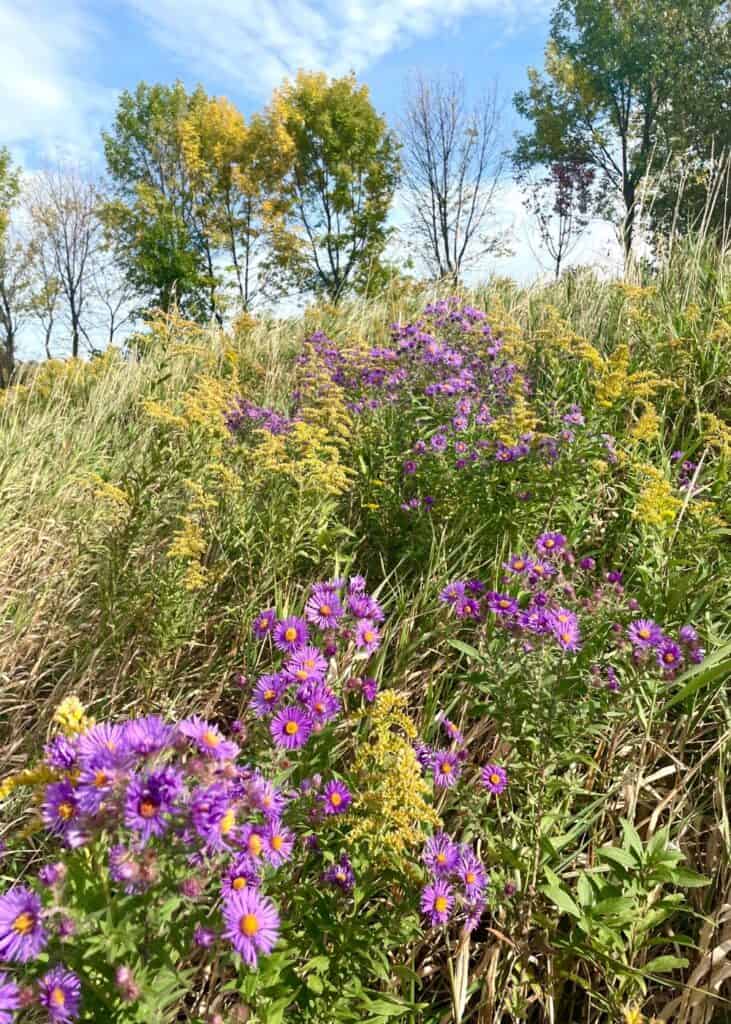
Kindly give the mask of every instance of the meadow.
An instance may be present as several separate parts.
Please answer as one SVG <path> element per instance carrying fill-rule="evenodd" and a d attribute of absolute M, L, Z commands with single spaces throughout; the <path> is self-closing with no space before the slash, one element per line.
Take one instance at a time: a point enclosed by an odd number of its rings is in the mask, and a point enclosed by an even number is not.
<path fill-rule="evenodd" d="M 650 1020 L 695 1024 L 731 1021 L 731 701 L 731 488 L 731 259 L 690 240 L 663 265 L 623 281 L 602 281 L 588 268 L 527 289 L 501 279 L 459 294 L 402 280 L 372 298 L 315 305 L 290 322 L 244 315 L 226 332 L 162 314 L 129 345 L 91 360 L 52 360 L 30 368 L 0 396 L 0 795 L 0 1020 L 374 1024 L 637 1024 Z"/>

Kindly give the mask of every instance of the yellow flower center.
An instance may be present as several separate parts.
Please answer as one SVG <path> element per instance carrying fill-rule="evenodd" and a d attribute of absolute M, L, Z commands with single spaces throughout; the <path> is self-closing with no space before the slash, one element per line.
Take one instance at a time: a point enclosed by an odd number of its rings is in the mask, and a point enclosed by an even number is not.
<path fill-rule="evenodd" d="M 13 921 L 13 929 L 19 934 L 26 935 L 33 929 L 35 921 L 33 915 L 27 912 L 23 912 Z"/>
<path fill-rule="evenodd" d="M 240 930 L 243 935 L 250 937 L 254 936 L 259 931 L 259 923 L 256 915 L 250 913 L 243 916 L 240 921 Z"/>
<path fill-rule="evenodd" d="M 296 735 L 299 730 L 299 726 L 297 722 L 292 719 L 285 724 L 284 729 L 285 733 L 291 736 Z"/>
<path fill-rule="evenodd" d="M 336 880 L 343 882 L 346 880 L 346 876 L 344 870 L 338 869 L 335 874 Z"/>
<path fill-rule="evenodd" d="M 274 835 L 271 840 L 271 846 L 274 851 L 279 851 L 283 848 L 284 841 L 283 837 L 280 835 Z"/>
<path fill-rule="evenodd" d="M 642 628 L 638 631 L 638 635 L 643 639 L 649 639 L 651 634 L 649 629 L 645 628 Z"/>
<path fill-rule="evenodd" d="M 268 702 L 272 702 L 276 697 L 276 693 L 273 689 L 269 689 L 264 692 L 264 700 Z"/>
<path fill-rule="evenodd" d="M 364 630 L 363 637 L 366 643 L 371 643 L 374 639 L 374 635 L 373 631 L 369 630 Z"/>
<path fill-rule="evenodd" d="M 444 864 L 447 860 L 447 855 L 443 852 L 439 852 L 436 857 L 437 863 Z"/>
<path fill-rule="evenodd" d="M 74 810 L 73 806 L 67 802 L 62 802 L 58 808 L 58 816 L 63 820 L 69 820 L 73 816 Z"/>
<path fill-rule="evenodd" d="M 441 765 L 441 770 L 442 774 L 449 774 L 452 772 L 453 768 L 452 764 L 449 762 L 443 762 Z"/>
<path fill-rule="evenodd" d="M 522 560 L 518 560 L 514 562 L 514 568 L 518 570 L 522 570 L 525 566 L 525 562 Z"/>
<path fill-rule="evenodd" d="M 235 891 L 239 891 L 247 886 L 247 879 L 241 876 L 235 877 L 232 882 L 232 887 Z"/>
<path fill-rule="evenodd" d="M 252 833 L 249 838 L 248 845 L 249 852 L 254 856 L 260 856 L 262 849 L 262 841 L 260 836 L 256 833 Z"/>
<path fill-rule="evenodd" d="M 299 669 L 295 671 L 295 677 L 301 680 L 306 680 L 309 674 L 307 670 L 303 668 L 304 669 Z"/>
<path fill-rule="evenodd" d="M 270 620 L 266 617 L 263 617 L 260 621 L 260 629 L 264 630 L 268 628 Z"/>
<path fill-rule="evenodd" d="M 499 784 L 501 781 L 500 775 L 496 773 L 492 773 L 489 778 L 491 783 L 495 785 Z"/>
<path fill-rule="evenodd" d="M 94 783 L 95 787 L 100 788 L 106 785 L 108 780 L 107 774 L 104 771 L 100 770 L 96 772 L 94 779 Z"/>
<path fill-rule="evenodd" d="M 342 795 L 336 791 L 330 794 L 330 801 L 333 806 L 336 807 L 340 806 L 342 802 Z"/>
<path fill-rule="evenodd" d="M 572 638 L 570 633 L 566 632 L 564 632 L 560 634 L 561 640 L 565 643 L 569 643 Z"/>
<path fill-rule="evenodd" d="M 315 661 L 312 657 L 304 660 L 303 664 L 307 669 L 312 670 L 315 666 Z"/>
<path fill-rule="evenodd" d="M 553 548 L 555 546 L 555 542 L 551 539 L 547 539 L 545 542 L 545 547 L 549 549 Z"/>
<path fill-rule="evenodd" d="M 60 987 L 57 986 L 52 989 L 49 999 L 54 1006 L 63 1007 L 67 1001 L 64 992 Z"/>
<path fill-rule="evenodd" d="M 234 809 L 228 809 L 221 820 L 219 828 L 222 835 L 227 835 L 235 825 L 236 821 L 236 815 Z"/>
<path fill-rule="evenodd" d="M 448 906 L 448 899 L 444 896 L 441 895 L 436 897 L 434 905 L 437 912 L 442 913 L 446 911 Z"/>
<path fill-rule="evenodd" d="M 297 636 L 297 631 L 295 628 L 290 626 L 284 632 L 284 639 L 288 642 L 292 642 L 296 640 Z"/>
<path fill-rule="evenodd" d="M 675 660 L 675 655 L 673 652 L 669 651 L 663 655 L 663 659 L 665 663 L 672 664 Z"/>
<path fill-rule="evenodd" d="M 219 736 L 211 730 L 206 730 L 202 735 L 202 740 L 205 745 L 209 747 L 215 748 L 221 743 L 221 737 Z"/>
<path fill-rule="evenodd" d="M 328 617 L 332 615 L 332 610 L 331 606 L 327 604 L 321 605 L 319 610 L 321 615 L 324 617 Z"/>
<path fill-rule="evenodd" d="M 505 599 L 501 599 L 499 602 L 499 606 L 504 609 L 507 609 L 510 605 L 510 601 L 509 601 Z"/>
<path fill-rule="evenodd" d="M 474 884 L 476 881 L 476 875 L 472 872 L 467 872 L 465 876 L 465 880 L 467 884 Z"/>
<path fill-rule="evenodd" d="M 325 705 L 321 702 L 317 702 L 314 706 L 314 710 L 319 714 L 323 714 L 325 711 Z"/>

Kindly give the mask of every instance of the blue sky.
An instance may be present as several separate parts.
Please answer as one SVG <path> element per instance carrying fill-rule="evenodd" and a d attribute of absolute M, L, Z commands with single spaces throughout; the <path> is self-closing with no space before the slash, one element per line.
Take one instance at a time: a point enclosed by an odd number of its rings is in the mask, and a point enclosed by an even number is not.
<path fill-rule="evenodd" d="M 301 67 L 341 74 L 353 69 L 370 87 L 374 103 L 391 121 L 397 118 L 410 71 L 460 71 L 475 93 L 496 79 L 505 105 L 504 134 L 507 146 L 518 123 L 511 104 L 512 93 L 526 84 L 526 66 L 542 64 L 551 0 L 219 0 L 214 4 L 191 0 L 0 0 L 0 140 L 28 170 L 60 158 L 102 169 L 99 130 L 111 122 L 119 93 L 141 80 L 167 82 L 180 78 L 190 87 L 200 82 L 209 93 L 226 95 L 247 114 L 263 106 L 274 86 Z M 516 256 L 490 268 L 524 278 L 540 269 L 516 187 L 507 185 L 501 201 L 501 219 L 514 228 Z M 585 258 L 597 258 L 607 230 L 591 231 Z"/>

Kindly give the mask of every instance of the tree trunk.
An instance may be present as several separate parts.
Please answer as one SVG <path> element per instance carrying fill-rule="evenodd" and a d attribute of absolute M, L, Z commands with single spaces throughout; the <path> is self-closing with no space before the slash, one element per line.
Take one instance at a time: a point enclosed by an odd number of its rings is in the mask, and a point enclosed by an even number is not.
<path fill-rule="evenodd" d="M 623 194 L 625 206 L 625 214 L 623 219 L 621 231 L 625 265 L 626 268 L 631 256 L 633 239 L 633 235 L 636 207 L 636 190 L 633 182 L 626 180 L 623 187 Z"/>

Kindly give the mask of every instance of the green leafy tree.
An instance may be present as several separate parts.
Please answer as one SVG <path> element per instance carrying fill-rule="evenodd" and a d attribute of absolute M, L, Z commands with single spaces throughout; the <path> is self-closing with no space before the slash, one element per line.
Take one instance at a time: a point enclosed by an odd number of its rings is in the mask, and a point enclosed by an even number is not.
<path fill-rule="evenodd" d="M 358 84 L 353 74 L 332 80 L 323 73 L 299 73 L 294 82 L 286 82 L 274 95 L 266 116 L 272 159 L 283 166 L 280 197 L 281 214 L 272 225 L 274 260 L 282 282 L 338 300 L 356 281 L 364 279 L 370 266 L 377 266 L 389 236 L 386 222 L 399 174 L 398 142 L 382 117 L 373 109 L 366 86 Z"/>
<path fill-rule="evenodd" d="M 683 110 L 695 112 L 704 94 L 703 84 L 709 66 L 707 47 L 717 36 L 720 16 L 727 5 L 719 0 L 565 0 L 559 0 L 551 21 L 544 74 L 529 68 L 529 89 L 515 95 L 516 110 L 531 122 L 531 129 L 518 137 L 513 159 L 520 169 L 570 160 L 594 168 L 600 176 L 598 192 L 601 211 L 610 216 L 620 209 L 621 235 L 626 257 L 630 255 L 638 205 L 639 189 L 652 164 L 664 151 L 684 149 L 683 138 L 672 137 L 679 126 L 674 112 L 682 101 Z"/>
<path fill-rule="evenodd" d="M 217 313 L 216 280 L 212 247 L 196 213 L 196 194 L 184 156 L 180 127 L 195 105 L 207 98 L 201 88 L 189 96 L 181 82 L 168 86 L 141 82 L 134 91 L 122 93 L 113 126 L 103 137 L 106 162 L 113 189 L 113 200 L 106 206 L 105 221 L 114 239 L 116 251 L 129 279 L 141 296 L 150 303 L 168 309 L 176 303 L 187 315 L 204 318 Z"/>
<path fill-rule="evenodd" d="M 14 236 L 10 223 L 10 214 L 17 201 L 20 190 L 20 174 L 13 166 L 7 149 L 0 149 L 0 385 L 7 385 L 14 370 L 17 338 L 18 332 L 29 311 L 31 283 L 31 268 L 30 249 Z"/>

